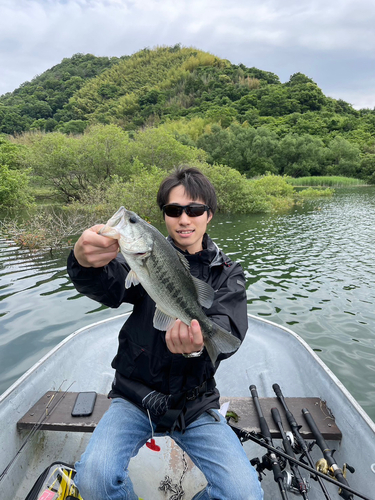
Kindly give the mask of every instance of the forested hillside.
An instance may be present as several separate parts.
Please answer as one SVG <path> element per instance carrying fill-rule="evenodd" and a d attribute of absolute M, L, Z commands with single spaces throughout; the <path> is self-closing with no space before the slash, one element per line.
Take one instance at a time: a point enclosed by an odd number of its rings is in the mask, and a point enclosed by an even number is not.
<path fill-rule="evenodd" d="M 63 59 L 61 63 L 48 70 L 41 75 L 37 76 L 30 82 L 23 83 L 19 88 L 0 97 L 0 132 L 7 134 L 12 134 L 30 130 L 42 129 L 48 131 L 54 130 L 61 121 L 61 111 L 64 106 L 74 94 L 78 90 L 89 80 L 97 76 L 110 67 L 126 57 L 120 58 L 96 57 L 90 54 L 76 54 L 69 58 Z"/>
<path fill-rule="evenodd" d="M 99 58 L 89 55 L 77 54 L 14 91 L 0 98 L 0 131 L 6 134 L 16 134 L 33 130 L 79 134 L 97 124 L 118 126 L 130 140 L 146 127 L 159 128 L 159 136 L 172 137 L 184 146 L 204 150 L 208 164 L 224 164 L 236 169 L 248 177 L 271 173 L 296 177 L 310 175 L 342 175 L 361 178 L 368 182 L 375 182 L 375 110 L 356 110 L 348 103 L 325 96 L 316 83 L 301 73 L 292 74 L 288 82 L 281 83 L 277 75 L 255 68 L 232 64 L 211 54 L 192 48 L 176 46 L 142 50 L 131 56 L 120 58 Z"/>

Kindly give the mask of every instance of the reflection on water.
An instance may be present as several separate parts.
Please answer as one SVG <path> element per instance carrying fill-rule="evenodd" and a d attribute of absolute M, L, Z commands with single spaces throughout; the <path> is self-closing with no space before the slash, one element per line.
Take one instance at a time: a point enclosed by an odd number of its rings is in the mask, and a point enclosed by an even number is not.
<path fill-rule="evenodd" d="M 375 188 L 356 188 L 341 191 L 331 200 L 316 200 L 283 215 L 233 216 L 216 216 L 210 226 L 210 234 L 220 247 L 234 259 L 241 262 L 247 278 L 248 311 L 291 328 L 308 342 L 346 386 L 375 421 L 375 310 L 375 272 L 373 263 L 375 255 L 373 231 L 375 224 Z M 4 240 L 0 240 L 0 393 L 4 390 L 19 376 L 53 346 L 74 330 L 87 324 L 123 311 L 111 311 L 76 293 L 67 276 L 65 266 L 67 250 L 53 257 L 48 254 L 34 255 L 17 249 Z"/>

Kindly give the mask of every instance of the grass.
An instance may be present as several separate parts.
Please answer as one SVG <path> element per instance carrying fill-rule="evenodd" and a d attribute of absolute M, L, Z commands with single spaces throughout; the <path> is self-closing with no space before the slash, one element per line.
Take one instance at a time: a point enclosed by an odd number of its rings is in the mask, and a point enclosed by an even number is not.
<path fill-rule="evenodd" d="M 302 190 L 298 192 L 298 197 L 304 199 L 309 199 L 325 197 L 329 197 L 333 196 L 334 192 L 334 189 L 330 188 L 321 189 L 317 189 L 312 187 L 308 187 L 308 188 Z"/>
<path fill-rule="evenodd" d="M 286 180 L 287 182 L 295 187 L 303 187 L 307 186 L 316 187 L 347 187 L 362 186 L 367 184 L 363 180 L 359 179 L 337 176 L 309 176 L 297 178 L 287 177 Z"/>

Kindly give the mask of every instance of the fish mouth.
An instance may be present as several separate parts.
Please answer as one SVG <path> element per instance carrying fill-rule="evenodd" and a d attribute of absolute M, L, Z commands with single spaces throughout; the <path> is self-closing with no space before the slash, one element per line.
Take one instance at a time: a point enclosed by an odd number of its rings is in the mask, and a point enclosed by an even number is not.
<path fill-rule="evenodd" d="M 149 255 L 151 253 L 147 250 L 142 252 L 138 252 L 124 249 L 123 252 L 124 253 L 128 255 L 130 255 L 138 257 Z"/>
<path fill-rule="evenodd" d="M 125 254 L 134 256 L 139 257 L 146 256 L 150 254 L 151 249 L 144 244 L 138 245 L 140 249 L 134 248 L 138 242 L 142 240 L 142 235 L 137 238 L 133 239 L 129 238 L 129 239 L 122 237 L 120 240 L 120 245 L 121 251 Z"/>

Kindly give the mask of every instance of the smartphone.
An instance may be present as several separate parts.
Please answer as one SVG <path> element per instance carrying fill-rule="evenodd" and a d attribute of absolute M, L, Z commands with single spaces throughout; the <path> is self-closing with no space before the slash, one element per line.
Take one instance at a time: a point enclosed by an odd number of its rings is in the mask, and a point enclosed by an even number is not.
<path fill-rule="evenodd" d="M 93 391 L 88 392 L 82 392 L 77 395 L 71 414 L 74 417 L 84 416 L 88 416 L 92 414 L 96 399 L 97 393 Z"/>

